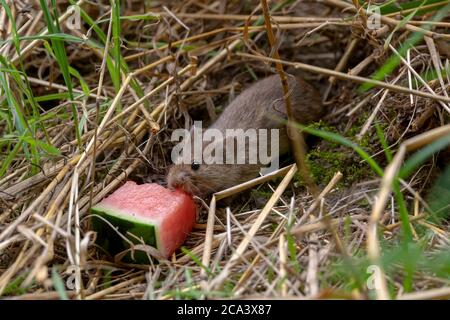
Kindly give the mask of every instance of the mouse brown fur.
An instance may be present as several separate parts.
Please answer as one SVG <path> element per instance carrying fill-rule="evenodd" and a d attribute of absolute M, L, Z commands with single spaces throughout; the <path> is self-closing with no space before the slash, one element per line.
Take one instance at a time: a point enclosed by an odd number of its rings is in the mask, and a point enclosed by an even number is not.
<path fill-rule="evenodd" d="M 286 113 L 282 85 L 279 75 L 275 74 L 254 83 L 234 99 L 225 109 L 219 117 L 209 128 L 217 129 L 225 135 L 227 129 L 279 129 L 279 155 L 286 153 L 289 149 L 289 142 L 285 126 Z M 247 181 L 258 176 L 262 164 L 249 164 L 206 164 L 202 163 L 193 165 L 189 164 L 174 164 L 169 170 L 167 177 L 167 183 L 170 188 L 181 188 L 190 193 L 202 197 Z M 305 124 L 320 119 L 323 114 L 324 109 L 319 95 L 312 86 L 305 82 L 301 77 L 287 74 L 288 83 L 293 114 L 295 119 L 299 123 Z"/>

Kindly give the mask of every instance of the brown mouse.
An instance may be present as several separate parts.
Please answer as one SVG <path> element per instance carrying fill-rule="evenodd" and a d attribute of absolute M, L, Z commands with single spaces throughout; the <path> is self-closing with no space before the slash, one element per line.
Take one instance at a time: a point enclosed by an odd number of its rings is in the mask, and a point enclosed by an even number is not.
<path fill-rule="evenodd" d="M 228 105 L 219 117 L 208 129 L 216 129 L 223 134 L 225 141 L 219 141 L 225 145 L 227 140 L 234 139 L 227 136 L 227 129 L 278 129 L 279 147 L 279 156 L 289 151 L 289 142 L 285 126 L 286 115 L 282 84 L 279 75 L 275 74 L 256 82 L 245 90 Z M 224 164 L 207 164 L 196 160 L 193 153 L 194 147 L 190 152 L 189 161 L 175 164 L 170 168 L 167 177 L 168 188 L 182 188 L 188 193 L 203 197 L 215 192 L 231 187 L 257 177 L 262 165 L 261 163 L 248 163 L 248 154 L 246 154 L 246 160 L 244 164 Z M 292 109 L 295 120 L 299 123 L 305 124 L 320 119 L 324 110 L 319 94 L 307 83 L 300 77 L 287 74 Z M 202 147 L 204 148 L 212 142 L 202 142 Z M 249 141 L 245 140 L 245 146 L 247 149 Z M 236 143 L 234 147 L 235 153 L 238 147 Z M 191 139 L 194 132 L 191 130 Z"/>

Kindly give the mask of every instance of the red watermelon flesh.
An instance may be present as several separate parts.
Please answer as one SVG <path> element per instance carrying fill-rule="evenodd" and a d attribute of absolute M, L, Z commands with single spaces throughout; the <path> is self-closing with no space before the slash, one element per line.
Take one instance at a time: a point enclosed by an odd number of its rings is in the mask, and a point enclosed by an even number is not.
<path fill-rule="evenodd" d="M 113 193 L 92 208 L 92 212 L 101 215 L 119 229 L 122 233 L 128 231 L 143 239 L 145 243 L 157 248 L 161 255 L 166 258 L 170 257 L 175 250 L 182 245 L 185 240 L 192 229 L 196 218 L 196 208 L 193 199 L 188 195 L 180 190 L 172 191 L 157 184 L 143 184 L 139 185 L 132 181 L 128 181 Z"/>

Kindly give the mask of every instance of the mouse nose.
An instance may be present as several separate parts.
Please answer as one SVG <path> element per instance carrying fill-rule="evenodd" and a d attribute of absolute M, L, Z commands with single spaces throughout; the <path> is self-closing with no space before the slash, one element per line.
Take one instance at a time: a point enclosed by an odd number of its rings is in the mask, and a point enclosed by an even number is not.
<path fill-rule="evenodd" d="M 168 181 L 168 186 L 172 188 L 174 188 L 183 187 L 188 179 L 188 174 L 185 172 L 178 172 L 174 174 L 169 174 Z"/>
<path fill-rule="evenodd" d="M 179 179 L 184 182 L 185 181 L 188 179 L 189 175 L 186 171 L 182 171 L 184 172 L 180 172 L 179 175 Z"/>

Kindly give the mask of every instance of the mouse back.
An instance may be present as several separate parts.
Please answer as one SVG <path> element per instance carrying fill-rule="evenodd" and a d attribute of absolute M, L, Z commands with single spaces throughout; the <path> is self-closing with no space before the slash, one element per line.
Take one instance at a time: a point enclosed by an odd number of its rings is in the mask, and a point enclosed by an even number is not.
<path fill-rule="evenodd" d="M 287 118 L 282 84 L 279 75 L 275 74 L 259 81 L 255 83 L 245 90 L 234 100 L 225 109 L 220 116 L 210 127 L 221 130 L 239 128 L 244 130 L 253 128 L 258 129 L 265 128 L 267 129 L 284 127 L 284 122 Z M 320 119 L 323 113 L 323 107 L 318 93 L 306 82 L 300 77 L 287 74 L 288 84 L 294 118 L 297 122 L 305 124 Z"/>

